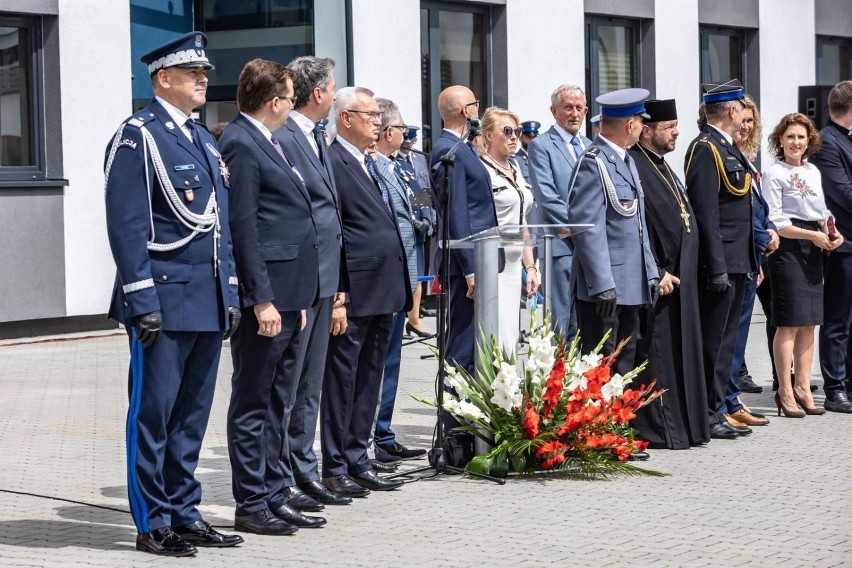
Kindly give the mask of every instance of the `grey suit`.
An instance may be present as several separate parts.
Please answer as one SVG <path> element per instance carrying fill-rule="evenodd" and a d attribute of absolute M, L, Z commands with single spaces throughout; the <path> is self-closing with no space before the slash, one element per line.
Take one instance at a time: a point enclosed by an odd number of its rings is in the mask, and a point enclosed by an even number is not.
<path fill-rule="evenodd" d="M 573 152 L 569 149 L 554 125 L 549 130 L 531 141 L 528 147 L 529 157 L 529 179 L 534 197 L 537 217 L 541 224 L 568 224 L 567 196 L 569 183 L 577 161 Z M 576 321 L 571 290 L 568 284 L 571 274 L 572 252 L 567 240 L 555 240 L 553 248 L 553 288 L 550 292 L 552 306 L 549 306 L 556 324 L 566 335 L 570 339 L 576 333 Z M 580 139 L 585 149 L 593 142 L 580 134 Z"/>
<path fill-rule="evenodd" d="M 581 157 L 571 180 L 568 197 L 568 218 L 571 223 L 592 224 L 592 228 L 573 236 L 574 250 L 571 285 L 576 296 L 578 320 L 584 353 L 594 347 L 609 328 L 613 332 L 604 347 L 605 354 L 624 338 L 637 335 L 639 320 L 639 306 L 650 303 L 649 280 L 660 278 L 645 227 L 643 191 L 635 166 L 627 163 L 599 136 Z M 615 289 L 617 300 L 616 317 L 602 319 L 595 311 L 595 296 L 610 289 Z M 615 370 L 623 374 L 634 367 L 635 341 L 631 341 L 619 357 Z M 606 196 L 599 168 L 601 163 L 612 184 L 616 197 L 615 206 Z M 631 209 L 618 211 L 615 207 Z"/>

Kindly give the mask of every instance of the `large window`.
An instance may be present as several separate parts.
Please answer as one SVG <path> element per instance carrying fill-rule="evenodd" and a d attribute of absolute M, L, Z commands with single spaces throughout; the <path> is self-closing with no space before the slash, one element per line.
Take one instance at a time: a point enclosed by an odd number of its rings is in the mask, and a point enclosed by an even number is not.
<path fill-rule="evenodd" d="M 639 21 L 622 19 L 599 17 L 587 17 L 586 22 L 586 41 L 587 45 L 586 72 L 586 87 L 590 108 L 589 117 L 600 113 L 599 106 L 594 100 L 600 95 L 617 89 L 639 87 L 640 68 Z"/>
<path fill-rule="evenodd" d="M 314 0 L 130 0 L 131 29 L 133 68 L 133 97 L 137 108 L 146 104 L 153 97 L 146 66 L 138 62 L 139 57 L 155 46 L 194 29 L 206 32 L 209 42 L 206 54 L 216 68 L 208 73 L 209 79 L 207 101 L 235 101 L 239 74 L 245 64 L 256 57 L 287 63 L 297 56 L 314 53 Z"/>
<path fill-rule="evenodd" d="M 469 87 L 481 102 L 481 112 L 491 103 L 490 76 L 490 20 L 488 8 L 433 2 L 421 2 L 421 56 L 423 120 L 424 130 L 428 125 L 433 133 L 440 133 L 442 126 L 437 107 L 438 95 L 443 89 L 452 85 L 463 85 Z M 424 132 L 422 141 L 425 151 L 431 151 L 431 138 Z"/>
<path fill-rule="evenodd" d="M 0 181 L 31 181 L 44 179 L 44 155 L 41 132 L 42 128 L 40 66 L 37 54 L 40 53 L 40 28 L 38 19 L 0 18 Z"/>
<path fill-rule="evenodd" d="M 745 31 L 741 29 L 726 29 L 701 26 L 700 31 L 701 83 L 717 83 L 727 81 L 735 78 L 739 79 L 748 91 L 746 72 L 746 44 Z"/>
<path fill-rule="evenodd" d="M 817 85 L 834 85 L 840 81 L 852 79 L 852 60 L 849 56 L 852 52 L 852 38 L 838 38 L 823 36 L 817 36 L 816 51 L 816 57 Z"/>
<path fill-rule="evenodd" d="M 196 19 L 197 28 L 205 32 L 209 40 L 208 56 L 217 68 L 209 73 L 208 101 L 236 100 L 236 88 L 240 71 L 247 62 L 255 58 L 262 58 L 287 63 L 299 55 L 314 54 L 314 0 L 197 0 L 198 9 Z"/>

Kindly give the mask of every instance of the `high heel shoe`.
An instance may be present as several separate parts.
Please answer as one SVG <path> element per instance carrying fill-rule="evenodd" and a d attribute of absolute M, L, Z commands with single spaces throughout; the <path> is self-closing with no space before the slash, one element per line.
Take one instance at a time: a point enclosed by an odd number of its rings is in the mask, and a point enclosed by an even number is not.
<path fill-rule="evenodd" d="M 780 396 L 776 391 L 774 398 L 778 413 L 778 416 L 781 416 L 782 410 L 785 417 L 797 418 L 801 418 L 805 417 L 805 412 L 801 411 L 796 408 L 792 410 L 788 410 L 781 402 Z"/>
<path fill-rule="evenodd" d="M 406 322 L 405 329 L 406 333 L 415 335 L 422 338 L 429 338 L 433 337 L 433 334 L 420 330 L 414 327 L 410 322 Z"/>
<path fill-rule="evenodd" d="M 807 415 L 822 415 L 826 413 L 826 409 L 813 406 L 815 407 L 807 407 L 803 402 L 799 396 L 794 389 L 793 393 L 794 399 L 799 406 L 801 406 L 804 411 Z"/>

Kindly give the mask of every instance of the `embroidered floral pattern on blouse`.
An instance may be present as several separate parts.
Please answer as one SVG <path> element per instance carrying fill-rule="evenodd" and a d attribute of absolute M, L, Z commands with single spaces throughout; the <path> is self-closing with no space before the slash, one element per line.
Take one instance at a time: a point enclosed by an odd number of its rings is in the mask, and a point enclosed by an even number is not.
<path fill-rule="evenodd" d="M 816 192 L 809 187 L 805 180 L 800 177 L 798 173 L 792 173 L 788 181 L 789 185 L 800 194 L 800 198 L 817 197 Z"/>

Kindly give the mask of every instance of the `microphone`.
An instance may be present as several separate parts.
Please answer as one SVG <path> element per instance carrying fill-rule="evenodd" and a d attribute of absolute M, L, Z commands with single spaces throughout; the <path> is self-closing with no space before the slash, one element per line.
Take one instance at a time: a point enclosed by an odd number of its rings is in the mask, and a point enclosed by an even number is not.
<path fill-rule="evenodd" d="M 480 119 L 467 117 L 467 121 L 469 130 L 468 133 L 468 140 L 472 139 L 475 135 L 480 135 L 482 131 L 482 123 Z"/>

